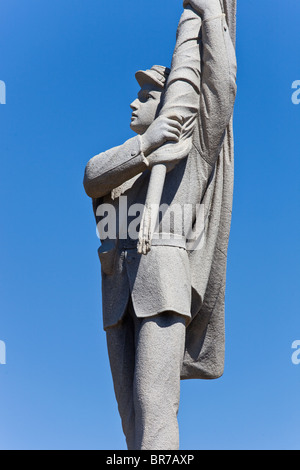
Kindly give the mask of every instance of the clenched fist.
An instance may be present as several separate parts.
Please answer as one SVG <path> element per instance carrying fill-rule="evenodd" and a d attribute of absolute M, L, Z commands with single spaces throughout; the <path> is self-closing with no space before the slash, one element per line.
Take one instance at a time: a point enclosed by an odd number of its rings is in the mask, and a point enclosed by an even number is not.
<path fill-rule="evenodd" d="M 177 115 L 169 116 L 169 117 L 162 115 L 157 118 L 149 127 L 145 133 L 141 135 L 142 149 L 143 152 L 146 156 L 154 150 L 161 146 L 167 142 L 177 142 L 179 141 L 182 129 L 182 118 Z"/>
<path fill-rule="evenodd" d="M 188 6 L 188 4 L 201 16 L 203 20 L 205 20 L 218 15 L 222 14 L 221 0 L 184 0 L 184 7 Z"/>

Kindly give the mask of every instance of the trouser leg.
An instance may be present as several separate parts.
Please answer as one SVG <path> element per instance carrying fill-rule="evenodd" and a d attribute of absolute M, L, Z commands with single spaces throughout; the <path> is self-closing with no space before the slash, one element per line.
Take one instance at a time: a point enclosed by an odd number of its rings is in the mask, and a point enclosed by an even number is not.
<path fill-rule="evenodd" d="M 171 312 L 166 312 L 157 316 L 146 319 L 135 319 L 135 333 L 136 351 L 135 364 L 134 387 L 135 426 L 136 434 L 136 449 L 147 450 L 177 450 L 179 446 L 179 434 L 177 417 L 180 397 L 180 373 L 184 354 L 186 326 L 184 318 Z"/>
<path fill-rule="evenodd" d="M 134 332 L 134 326 L 132 318 L 127 313 L 120 324 L 107 330 L 107 344 L 110 363 L 114 386 L 115 393 L 122 422 L 123 429 L 126 439 L 128 450 L 133 450 L 135 447 L 135 418 L 133 398 L 133 390 L 135 359 Z"/>

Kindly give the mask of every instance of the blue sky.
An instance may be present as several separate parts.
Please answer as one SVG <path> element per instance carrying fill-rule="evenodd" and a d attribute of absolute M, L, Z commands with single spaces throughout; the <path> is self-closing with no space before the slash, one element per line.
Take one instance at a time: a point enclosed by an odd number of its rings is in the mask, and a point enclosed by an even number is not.
<path fill-rule="evenodd" d="M 83 190 L 82 181 L 85 164 L 93 155 L 123 142 L 132 136 L 129 106 L 138 90 L 134 77 L 135 70 L 157 64 L 170 65 L 175 39 L 175 34 L 182 7 L 179 0 L 123 1 L 106 2 L 99 0 L 2 0 L 0 20 L 1 60 L 0 79 L 6 83 L 7 105 L 0 105 L 1 153 L 0 196 L 1 231 L 0 274 L 0 339 L 6 343 L 7 365 L 0 365 L 0 449 L 126 449 L 113 392 L 101 315 L 100 270 L 97 255 L 98 244 L 90 202 Z M 224 376 L 216 382 L 190 381 L 182 383 L 180 415 L 181 449 L 300 449 L 299 406 L 300 365 L 291 364 L 292 342 L 300 339 L 299 293 L 300 265 L 299 239 L 300 229 L 299 140 L 300 106 L 292 105 L 292 83 L 300 78 L 299 0 L 256 0 L 238 1 L 238 93 L 235 111 L 236 170 L 233 221 L 229 248 L 226 305 L 226 366 Z"/>

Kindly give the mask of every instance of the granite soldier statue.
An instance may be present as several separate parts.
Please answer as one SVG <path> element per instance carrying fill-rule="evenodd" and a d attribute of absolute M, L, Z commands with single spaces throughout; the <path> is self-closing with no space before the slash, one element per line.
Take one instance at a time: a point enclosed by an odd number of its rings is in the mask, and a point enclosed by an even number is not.
<path fill-rule="evenodd" d="M 128 449 L 179 449 L 179 437 L 177 417 L 180 393 L 180 379 L 198 378 L 211 379 L 222 376 L 224 364 L 224 304 L 227 249 L 231 218 L 233 178 L 233 152 L 232 119 L 236 90 L 236 65 L 234 45 L 235 29 L 235 0 L 185 0 L 183 13 L 178 27 L 176 44 L 171 67 L 155 66 L 148 70 L 137 72 L 136 78 L 141 88 L 137 99 L 131 104 L 132 112 L 131 128 L 138 135 L 123 144 L 93 157 L 88 163 L 85 171 L 84 184 L 86 192 L 92 199 L 97 225 L 102 223 L 107 206 L 115 212 L 116 235 L 107 237 L 100 229 L 102 243 L 99 252 L 102 268 L 103 318 L 115 391 Z M 124 197 L 129 208 L 139 205 L 146 208 L 136 237 L 128 230 L 124 231 L 123 201 Z M 165 208 L 145 245 L 139 248 L 139 237 L 152 213 L 150 205 L 158 200 Z M 201 235 L 201 249 L 191 249 L 189 238 L 196 223 L 199 205 L 202 209 L 204 225 Z M 185 206 L 191 208 L 191 218 L 175 224 L 171 214 L 174 207 L 183 208 L 183 215 Z M 134 212 L 128 212 L 125 227 L 128 229 Z"/>

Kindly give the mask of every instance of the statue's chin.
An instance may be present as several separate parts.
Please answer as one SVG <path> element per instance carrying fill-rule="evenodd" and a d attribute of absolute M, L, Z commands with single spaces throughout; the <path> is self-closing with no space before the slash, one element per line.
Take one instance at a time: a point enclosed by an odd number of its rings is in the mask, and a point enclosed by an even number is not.
<path fill-rule="evenodd" d="M 140 126 L 137 125 L 133 122 L 135 121 L 131 122 L 130 126 L 131 130 L 135 132 L 136 134 L 140 134 L 141 135 L 143 133 L 140 127 Z"/>

